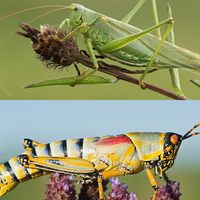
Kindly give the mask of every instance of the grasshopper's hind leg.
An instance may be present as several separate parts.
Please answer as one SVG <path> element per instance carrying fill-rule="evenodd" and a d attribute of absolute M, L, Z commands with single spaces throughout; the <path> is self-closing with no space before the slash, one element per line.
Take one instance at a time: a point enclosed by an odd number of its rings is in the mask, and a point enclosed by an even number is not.
<path fill-rule="evenodd" d="M 96 170 L 94 167 L 93 163 L 90 162 L 86 160 L 78 158 L 62 157 L 34 157 L 27 155 L 23 155 L 19 156 L 19 160 L 22 164 L 25 167 L 33 169 L 37 169 L 44 170 L 48 172 L 57 172 L 65 174 L 74 174 L 72 173 L 79 174 L 84 174 L 89 176 L 92 174 L 96 174 Z M 104 177 L 99 174 L 97 178 L 99 194 L 99 199 L 102 200 L 104 199 L 102 180 L 103 182 L 103 178 Z"/>
<path fill-rule="evenodd" d="M 29 155 L 23 154 L 18 157 L 18 158 L 20 162 L 24 167 L 34 169 L 43 170 L 49 172 L 58 172 L 66 174 L 74 173 L 81 174 L 90 174 L 95 172 L 95 170 L 94 165 L 90 162 L 84 159 L 79 158 L 65 157 L 47 157 L 45 156 L 33 157 Z"/>

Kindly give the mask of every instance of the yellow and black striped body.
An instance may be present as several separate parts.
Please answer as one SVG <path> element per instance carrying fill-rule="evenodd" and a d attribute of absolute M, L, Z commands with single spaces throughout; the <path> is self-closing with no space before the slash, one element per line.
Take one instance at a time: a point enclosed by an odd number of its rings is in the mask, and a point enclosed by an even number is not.
<path fill-rule="evenodd" d="M 42 175 L 46 173 L 47 172 L 42 172 L 44 171 L 34 169 L 26 168 L 22 165 L 18 159 L 18 157 L 14 157 L 9 160 L 9 161 L 5 163 L 0 165 L 0 196 L 2 196 L 7 192 L 11 190 L 17 186 L 20 182 L 23 182 Z"/>

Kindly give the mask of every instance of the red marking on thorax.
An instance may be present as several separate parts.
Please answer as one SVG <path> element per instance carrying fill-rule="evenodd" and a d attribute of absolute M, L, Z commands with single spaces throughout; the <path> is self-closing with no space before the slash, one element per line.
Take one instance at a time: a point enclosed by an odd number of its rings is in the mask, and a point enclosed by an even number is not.
<path fill-rule="evenodd" d="M 106 138 L 104 138 L 98 141 L 98 144 L 103 145 L 114 145 L 124 143 L 131 143 L 130 137 L 129 139 L 128 137 L 124 135 L 120 135 L 118 136 L 113 136 Z"/>

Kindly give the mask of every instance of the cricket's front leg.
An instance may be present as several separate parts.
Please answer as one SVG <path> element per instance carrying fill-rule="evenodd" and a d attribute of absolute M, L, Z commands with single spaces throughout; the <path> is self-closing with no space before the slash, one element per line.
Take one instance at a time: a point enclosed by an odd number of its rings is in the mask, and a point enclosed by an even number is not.
<path fill-rule="evenodd" d="M 88 33 L 84 34 L 85 43 L 87 47 L 88 53 L 89 56 L 93 64 L 93 68 L 92 70 L 88 69 L 81 73 L 80 75 L 75 82 L 71 84 L 72 87 L 76 85 L 86 78 L 90 76 L 95 73 L 98 69 L 99 68 L 97 60 L 95 53 L 93 49 L 93 47 L 90 37 L 86 34 Z"/>
<path fill-rule="evenodd" d="M 67 19 L 63 20 L 59 26 L 59 28 L 64 28 L 65 25 L 67 27 L 67 31 L 71 31 L 70 23 L 70 19 L 69 18 L 65 18 Z"/>

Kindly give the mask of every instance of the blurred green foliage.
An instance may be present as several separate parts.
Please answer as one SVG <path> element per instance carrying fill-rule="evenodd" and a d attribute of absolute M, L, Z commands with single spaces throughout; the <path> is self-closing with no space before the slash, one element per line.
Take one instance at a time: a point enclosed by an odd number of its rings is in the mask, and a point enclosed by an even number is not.
<path fill-rule="evenodd" d="M 11 97 L 0 90 L 0 99 L 168 99 L 159 94 L 149 91 L 141 90 L 138 86 L 120 81 L 115 84 L 104 85 L 78 86 L 74 88 L 67 86 L 60 86 L 48 88 L 24 89 L 23 86 L 35 82 L 56 78 L 63 78 L 67 76 L 72 76 L 76 73 L 73 66 L 66 70 L 60 72 L 48 70 L 44 66 L 35 56 L 30 46 L 30 41 L 15 34 L 14 33 L 22 22 L 28 22 L 32 19 L 52 9 L 41 9 L 43 10 L 30 11 L 26 13 L 19 15 L 0 21 L 0 43 L 2 43 L 0 47 L 0 85 L 8 90 L 12 95 Z M 194 51 L 198 53 L 200 44 L 199 39 L 200 26 L 199 25 L 199 8 L 200 2 L 196 0 L 189 1 L 185 0 L 163 0 L 158 2 L 158 7 L 160 18 L 163 19 L 167 16 L 167 1 L 171 4 L 175 21 L 175 38 L 178 45 Z M 88 0 L 77 0 L 76 2 L 84 5 L 87 7 L 117 19 L 122 19 L 134 5 L 138 1 L 128 0 L 121 1 L 109 0 L 94 1 Z M 9 0 L 0 2 L 0 15 L 4 16 L 19 10 L 42 5 L 56 4 L 68 5 L 74 1 L 69 0 L 65 1 L 55 0 L 48 0 L 44 1 L 38 0 L 22 0 L 18 1 Z M 193 99 L 200 99 L 199 88 L 188 81 L 191 79 L 198 79 L 198 77 L 188 71 L 181 71 L 181 82 L 185 95 Z M 150 27 L 153 23 L 153 18 L 150 1 L 147 1 L 143 7 L 131 22 L 136 26 L 142 28 Z M 146 80 L 162 87 L 172 90 L 170 76 L 168 70 L 163 70 L 149 75 Z M 67 17 L 67 12 L 64 10 L 43 17 L 30 24 L 38 28 L 41 24 L 57 25 Z M 9 40 L 5 41 L 11 33 L 13 33 Z"/>

